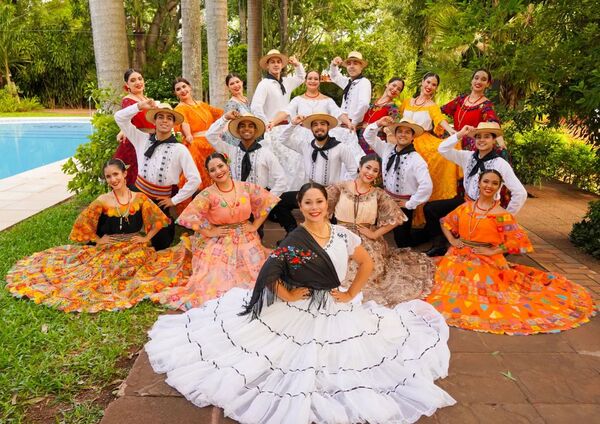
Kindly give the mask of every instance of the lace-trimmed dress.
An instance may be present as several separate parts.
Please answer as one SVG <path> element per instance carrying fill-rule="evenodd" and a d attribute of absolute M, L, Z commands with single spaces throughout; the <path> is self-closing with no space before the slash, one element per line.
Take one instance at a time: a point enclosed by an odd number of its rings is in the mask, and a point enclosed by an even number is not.
<path fill-rule="evenodd" d="M 435 379 L 446 376 L 450 354 L 447 346 L 448 328 L 440 314 L 427 303 L 417 300 L 403 303 L 390 310 L 376 304 L 338 303 L 326 292 L 327 301 L 320 308 L 309 300 L 290 302 L 278 301 L 264 307 L 257 319 L 239 315 L 251 297 L 252 291 L 234 288 L 222 296 L 184 314 L 161 316 L 149 333 L 151 340 L 145 347 L 154 371 L 167 374 L 166 382 L 197 406 L 217 405 L 223 408 L 226 415 L 242 423 L 270 424 L 347 423 L 408 423 L 417 421 L 422 415 L 432 415 L 436 409 L 454 404 L 453 398 L 433 383 Z M 360 238 L 343 227 L 332 225 L 332 235 L 323 252 L 330 258 L 340 281 L 345 279 L 349 256 L 360 242 Z M 283 261 L 298 271 L 314 258 L 315 252 L 289 246 L 274 250 L 270 257 Z"/>
<path fill-rule="evenodd" d="M 392 307 L 404 301 L 427 297 L 432 286 L 435 267 L 433 261 L 426 255 L 407 248 L 391 248 L 383 237 L 373 240 L 359 233 L 356 225 L 368 227 L 374 230 L 383 226 L 401 224 L 407 218 L 394 200 L 380 188 L 373 188 L 368 194 L 356 195 L 352 189 L 352 181 L 327 186 L 329 213 L 335 215 L 338 223 L 360 236 L 362 243 L 374 262 L 374 271 L 362 291 L 365 300 L 373 300 L 380 304 Z M 347 287 L 351 285 L 358 268 L 356 263 L 351 259 L 346 277 L 342 284 Z"/>
<path fill-rule="evenodd" d="M 125 212 L 98 199 L 91 203 L 79 216 L 75 222 L 69 238 L 80 243 L 92 242 L 105 235 L 114 235 L 114 241 L 99 246 L 89 245 L 68 245 L 55 247 L 34 254 L 16 263 L 6 276 L 8 290 L 16 297 L 27 297 L 39 303 L 68 312 L 94 312 L 129 308 L 152 294 L 186 281 L 191 271 L 180 252 L 174 249 L 168 249 L 157 252 L 149 245 L 131 242 L 131 237 L 139 233 L 142 229 L 148 232 L 157 227 L 161 228 L 169 224 L 169 220 L 156 205 L 142 193 L 137 192 L 125 219 L 120 217 Z M 175 272 L 161 272 L 173 263 L 181 263 Z M 160 275 L 160 278 L 140 279 L 141 275 Z"/>

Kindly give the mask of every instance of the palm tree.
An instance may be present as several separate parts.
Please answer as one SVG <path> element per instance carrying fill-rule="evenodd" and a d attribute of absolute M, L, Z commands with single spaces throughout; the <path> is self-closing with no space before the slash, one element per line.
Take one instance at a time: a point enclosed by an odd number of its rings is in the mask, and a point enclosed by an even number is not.
<path fill-rule="evenodd" d="M 15 69 L 19 69 L 25 66 L 25 64 L 31 61 L 31 51 L 33 47 L 28 41 L 25 36 L 24 18 L 14 15 L 14 10 L 12 6 L 6 4 L 0 6 L 0 86 L 3 78 L 6 80 L 6 86 L 9 93 L 19 100 L 17 88 L 11 78 L 11 68 Z"/>
<path fill-rule="evenodd" d="M 193 88 L 194 98 L 202 98 L 202 60 L 201 37 L 202 17 L 200 0 L 181 0 L 182 32 L 182 75 L 189 80 Z"/>
<path fill-rule="evenodd" d="M 90 11 L 98 87 L 118 90 L 122 85 L 123 72 L 129 67 L 128 50 L 128 42 L 126 32 L 124 4 L 122 0 L 89 0 Z"/>
<path fill-rule="evenodd" d="M 207 41 L 208 49 L 209 81 L 209 95 L 211 104 L 218 107 L 223 107 L 227 99 L 227 92 L 224 80 L 228 72 L 228 54 L 227 5 L 227 0 L 206 0 Z"/>
<path fill-rule="evenodd" d="M 261 77 L 259 65 L 259 60 L 262 54 L 262 0 L 247 0 L 247 21 L 248 35 L 247 64 L 247 88 L 248 96 L 252 95 Z"/>

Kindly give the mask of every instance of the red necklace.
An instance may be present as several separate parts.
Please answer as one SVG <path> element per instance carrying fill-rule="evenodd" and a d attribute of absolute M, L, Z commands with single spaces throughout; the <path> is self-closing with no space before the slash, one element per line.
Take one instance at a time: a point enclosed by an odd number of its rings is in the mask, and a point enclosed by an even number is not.
<path fill-rule="evenodd" d="M 232 180 L 232 185 L 231 189 L 227 190 L 222 190 L 216 182 L 215 184 L 217 190 L 223 193 L 227 193 L 233 191 L 235 187 L 235 185 Z"/>
<path fill-rule="evenodd" d="M 360 196 L 368 193 L 371 189 L 371 187 L 368 188 L 367 191 L 361 193 L 358 188 L 357 180 L 355 178 L 354 182 L 355 188 L 356 193 Z"/>
<path fill-rule="evenodd" d="M 319 92 L 317 92 L 317 94 L 313 96 L 309 95 L 308 92 L 305 92 L 304 95 L 305 97 L 310 98 L 315 98 L 319 97 L 321 93 Z"/>
<path fill-rule="evenodd" d="M 132 198 L 130 189 L 129 191 L 128 189 L 128 200 L 126 203 L 122 203 L 120 202 L 118 197 L 114 191 L 113 189 L 113 194 L 115 199 L 120 206 L 125 206 L 130 204 L 131 202 L 131 198 Z"/>
<path fill-rule="evenodd" d="M 465 99 L 464 103 L 466 103 L 468 100 L 469 105 L 472 106 L 476 105 L 479 101 L 480 100 L 486 95 L 484 94 L 479 97 L 474 101 L 471 101 L 470 97 L 471 95 L 469 94 Z"/>

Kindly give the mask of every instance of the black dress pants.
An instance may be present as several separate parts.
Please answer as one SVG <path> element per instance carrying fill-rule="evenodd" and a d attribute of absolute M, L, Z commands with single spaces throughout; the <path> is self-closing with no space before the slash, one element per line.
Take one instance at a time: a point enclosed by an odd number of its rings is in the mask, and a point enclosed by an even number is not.
<path fill-rule="evenodd" d="M 409 210 L 405 208 L 401 208 L 405 215 L 407 216 L 408 220 L 401 225 L 394 228 L 393 233 L 394 239 L 396 244 L 398 248 L 411 247 L 413 244 L 411 234 L 411 229 L 414 210 Z"/>
<path fill-rule="evenodd" d="M 298 209 L 298 204 L 296 199 L 298 191 L 295 191 L 283 193 L 279 196 L 281 200 L 271 211 L 269 218 L 273 221 L 279 223 L 285 230 L 288 233 L 297 227 L 297 223 L 292 213 L 293 209 Z"/>
<path fill-rule="evenodd" d="M 440 224 L 440 219 L 444 217 L 463 203 L 465 198 L 461 196 L 457 196 L 451 199 L 437 200 L 426 203 L 424 207 L 424 213 L 426 220 L 425 229 L 431 241 L 433 241 L 434 245 L 444 245 L 443 235 Z"/>

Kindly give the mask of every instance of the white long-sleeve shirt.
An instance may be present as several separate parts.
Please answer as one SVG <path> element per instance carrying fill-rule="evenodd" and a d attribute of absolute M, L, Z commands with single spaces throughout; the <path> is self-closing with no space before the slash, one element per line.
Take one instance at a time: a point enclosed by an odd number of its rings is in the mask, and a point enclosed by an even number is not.
<path fill-rule="evenodd" d="M 303 65 L 299 64 L 292 75 L 283 77 L 282 82 L 286 90 L 286 94 L 281 93 L 281 88 L 278 82 L 274 80 L 265 78 L 260 81 L 256 88 L 252 98 L 251 107 L 254 114 L 266 123 L 274 119 L 277 113 L 285 109 L 289 103 L 292 91 L 303 83 L 306 75 Z"/>
<path fill-rule="evenodd" d="M 369 108 L 372 93 L 371 82 L 366 78 L 364 77 L 353 81 L 348 92 L 347 98 L 343 99 L 341 107 L 342 112 L 347 113 L 352 123 L 355 125 L 362 123 L 365 114 Z M 341 88 L 344 90 L 350 80 L 350 78 L 341 74 L 337 65 L 331 64 L 329 70 L 330 76 L 332 81 Z"/>
<path fill-rule="evenodd" d="M 262 145 L 262 147 L 249 153 L 249 157 L 251 164 L 251 170 L 246 181 L 266 188 L 270 188 L 270 192 L 278 196 L 285 192 L 287 187 L 287 179 L 284 170 L 276 157 L 268 147 Z M 242 168 L 242 162 L 245 152 L 238 147 L 230 144 L 222 140 L 221 135 L 229 121 L 223 117 L 221 117 L 211 125 L 206 134 L 206 137 L 210 144 L 218 151 L 227 154 L 231 160 L 231 171 L 233 179 L 241 180 Z"/>
<path fill-rule="evenodd" d="M 442 156 L 462 167 L 464 176 L 463 183 L 465 189 L 465 193 L 472 199 L 476 200 L 479 196 L 479 172 L 470 178 L 469 175 L 476 163 L 476 161 L 473 156 L 475 152 L 458 150 L 454 148 L 458 141 L 456 133 L 446 139 L 438 146 L 438 150 Z M 505 185 L 511 193 L 511 199 L 506 209 L 512 214 L 517 214 L 523 206 L 527 198 L 527 191 L 517 177 L 514 172 L 510 164 L 504 158 L 498 157 L 485 162 L 485 168 L 497 170 L 501 175 Z"/>
<path fill-rule="evenodd" d="M 386 171 L 388 163 L 396 147 L 395 145 L 385 142 L 378 137 L 379 128 L 376 123 L 371 123 L 365 130 L 363 134 L 364 138 L 371 147 L 382 159 L 382 170 L 384 187 L 388 192 L 402 196 L 410 196 L 406 203 L 405 208 L 412 210 L 419 205 L 428 201 L 431 195 L 433 187 L 427 164 L 420 154 L 416 151 L 405 155 L 400 159 L 400 165 L 396 171 L 393 166 L 389 171 Z"/>
<path fill-rule="evenodd" d="M 115 120 L 117 124 L 135 148 L 138 165 L 138 174 L 150 183 L 161 186 L 177 185 L 182 172 L 187 180 L 185 184 L 172 199 L 174 204 L 178 204 L 192 196 L 201 184 L 200 174 L 194 161 L 186 146 L 180 143 L 167 143 L 158 145 L 150 159 L 143 154 L 151 146 L 150 135 L 139 130 L 130 121 L 140 110 L 136 103 L 115 113 Z"/>
<path fill-rule="evenodd" d="M 328 158 L 326 161 L 319 153 L 316 159 L 313 163 L 312 156 L 314 150 L 310 143 L 303 140 L 292 135 L 297 126 L 290 124 L 283 131 L 280 136 L 280 142 L 287 147 L 299 153 L 302 157 L 306 176 L 312 181 L 325 185 L 332 184 L 341 181 L 342 169 L 342 163 L 352 178 L 356 178 L 358 164 L 356 159 L 349 147 L 345 144 L 341 143 L 330 149 L 324 152 Z"/>

